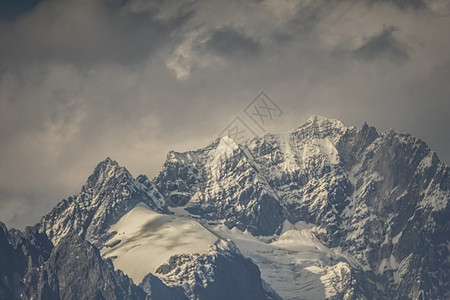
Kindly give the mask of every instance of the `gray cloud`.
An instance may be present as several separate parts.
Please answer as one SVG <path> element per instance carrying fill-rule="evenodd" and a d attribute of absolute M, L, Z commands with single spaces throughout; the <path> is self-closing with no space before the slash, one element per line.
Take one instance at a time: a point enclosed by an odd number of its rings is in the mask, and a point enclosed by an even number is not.
<path fill-rule="evenodd" d="M 0 4 L 0 20 L 9 21 L 13 21 L 18 17 L 24 13 L 25 13 L 31 10 L 38 4 L 39 0 L 24 0 L 20 1 L 1 1 Z"/>
<path fill-rule="evenodd" d="M 449 117 L 449 56 L 450 38 L 447 34 L 450 18 L 426 10 L 400 9 L 388 2 L 347 1 L 222 1 L 218 0 L 176 1 L 47 0 L 39 3 L 32 9 L 0 25 L 0 174 L 0 220 L 19 227 L 35 222 L 59 200 L 77 192 L 97 163 L 109 156 L 126 166 L 135 176 L 143 172 L 151 177 L 157 174 L 169 150 L 183 151 L 203 147 L 212 140 L 237 116 L 245 118 L 242 111 L 260 90 L 265 90 L 284 111 L 283 118 L 268 125 L 266 131 L 283 132 L 298 126 L 313 113 L 339 118 L 347 125 L 362 125 L 365 120 L 382 130 L 392 128 L 410 132 L 428 142 L 445 162 L 450 163 L 448 139 Z M 434 12 L 442 11 L 442 1 L 437 0 L 426 3 Z M 336 55 L 338 51 L 359 55 L 359 59 Z"/>
<path fill-rule="evenodd" d="M 420 0 L 370 0 L 368 1 L 372 4 L 383 3 L 390 3 L 401 9 L 411 9 L 420 10 L 425 9 L 428 7 L 426 1 Z"/>
<path fill-rule="evenodd" d="M 394 32 L 398 29 L 393 26 L 385 26 L 382 31 L 378 34 L 369 38 L 362 46 L 352 52 L 352 56 L 355 58 L 369 61 L 374 60 L 380 58 L 385 58 L 390 60 L 394 62 L 401 62 L 405 61 L 409 57 L 407 45 L 400 42 L 394 35 Z"/>
<path fill-rule="evenodd" d="M 227 57 L 231 56 L 237 57 L 235 56 L 246 58 L 258 55 L 261 50 L 261 46 L 258 42 L 242 33 L 238 30 L 233 28 L 226 27 L 214 31 L 209 39 L 207 40 L 206 45 L 207 50 L 211 51 L 220 55 Z"/>
<path fill-rule="evenodd" d="M 126 65 L 139 63 L 166 44 L 174 27 L 179 26 L 188 17 L 187 13 L 168 19 L 158 18 L 155 11 L 131 11 L 120 1 L 109 1 L 95 0 L 91 1 L 50 0 L 39 3 L 31 13 L 25 14 L 12 23 L 6 23 L 1 26 L 2 46 L 0 50 L 0 64 L 44 63 L 50 61 L 70 62 L 80 66 L 90 66 L 101 63 L 120 63 Z"/>

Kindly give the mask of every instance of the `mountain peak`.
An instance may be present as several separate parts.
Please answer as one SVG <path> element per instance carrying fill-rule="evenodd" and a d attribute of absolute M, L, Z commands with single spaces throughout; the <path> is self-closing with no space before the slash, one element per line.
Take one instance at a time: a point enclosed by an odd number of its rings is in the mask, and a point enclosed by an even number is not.
<path fill-rule="evenodd" d="M 103 166 L 114 165 L 118 165 L 118 163 L 114 160 L 112 159 L 108 156 L 107 158 L 100 162 L 97 166 L 97 167 L 103 165 Z"/>
<path fill-rule="evenodd" d="M 306 139 L 322 138 L 329 137 L 334 143 L 346 132 L 348 128 L 340 121 L 336 119 L 329 118 L 322 116 L 318 115 L 314 115 L 309 117 L 305 123 L 299 127 L 289 132 L 290 134 L 294 134 L 296 136 L 302 136 L 302 139 L 308 138 Z"/>
<path fill-rule="evenodd" d="M 88 178 L 86 185 L 87 187 L 91 187 L 95 185 L 100 182 L 104 182 L 111 178 L 119 177 L 123 173 L 129 173 L 126 168 L 122 167 L 114 160 L 108 157 L 99 163 L 95 168 L 92 174 Z"/>
<path fill-rule="evenodd" d="M 238 149 L 238 144 L 234 139 L 227 135 L 228 136 L 224 136 L 218 139 L 217 142 L 216 150 L 221 151 L 223 151 L 227 149 L 227 153 L 228 151 L 232 151 Z"/>
<path fill-rule="evenodd" d="M 320 115 L 311 115 L 307 120 L 305 124 L 306 125 L 315 125 L 320 127 L 324 127 L 331 126 L 337 128 L 345 128 L 345 127 L 342 122 L 336 119 L 330 118 L 325 117 Z"/>

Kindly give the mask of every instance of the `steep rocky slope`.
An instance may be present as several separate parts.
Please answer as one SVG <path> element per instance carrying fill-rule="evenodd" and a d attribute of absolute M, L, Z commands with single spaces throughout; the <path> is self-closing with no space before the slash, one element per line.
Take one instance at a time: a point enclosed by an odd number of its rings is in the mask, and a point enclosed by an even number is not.
<path fill-rule="evenodd" d="M 120 271 L 115 271 L 111 261 L 106 261 L 102 259 L 99 252 L 94 246 L 77 235 L 67 235 L 60 240 L 59 244 L 55 248 L 44 233 L 39 233 L 34 227 L 28 227 L 24 233 L 14 230 L 8 231 L 4 225 L 0 223 L 0 299 L 149 299 L 144 290 L 134 285 L 131 280 Z"/>
<path fill-rule="evenodd" d="M 366 124 L 360 129 L 345 126 L 337 120 L 314 116 L 302 126 L 286 134 L 268 134 L 240 146 L 228 137 L 223 137 L 204 149 L 182 153 L 170 152 L 159 176 L 155 179 L 156 185 L 172 206 L 182 206 L 193 215 L 208 220 L 223 220 L 227 226 L 249 231 L 254 235 L 279 235 L 286 220 L 290 223 L 304 222 L 316 226 L 315 233 L 326 246 L 337 251 L 358 265 L 354 269 L 364 272 L 365 281 L 360 284 L 369 297 L 431 297 L 444 299 L 449 296 L 448 277 L 450 273 L 449 259 L 449 168 L 440 162 L 436 154 L 422 141 L 407 134 L 398 133 L 392 130 L 381 134 Z"/>

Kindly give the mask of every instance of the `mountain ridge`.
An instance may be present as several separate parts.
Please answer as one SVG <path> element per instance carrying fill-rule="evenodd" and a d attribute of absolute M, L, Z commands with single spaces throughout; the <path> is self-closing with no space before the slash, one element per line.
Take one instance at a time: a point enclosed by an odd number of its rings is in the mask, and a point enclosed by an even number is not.
<path fill-rule="evenodd" d="M 224 293 L 233 280 L 222 275 L 227 268 L 240 268 L 238 262 L 250 258 L 247 269 L 239 271 L 249 275 L 258 288 L 248 293 L 269 299 L 294 299 L 311 298 L 342 299 L 445 299 L 450 296 L 450 208 L 448 204 L 450 185 L 449 169 L 423 141 L 411 135 L 390 130 L 381 133 L 365 122 L 361 128 L 344 126 L 339 120 L 313 115 L 302 125 L 284 134 L 266 134 L 240 144 L 225 136 L 217 139 L 205 147 L 193 151 L 181 152 L 169 151 L 160 173 L 150 180 L 144 174 L 135 178 L 123 167 L 109 157 L 97 165 L 79 194 L 62 201 L 35 226 L 36 230 L 48 237 L 57 247 L 61 239 L 70 234 L 85 240 L 104 253 L 125 246 L 134 248 L 149 227 L 163 244 L 170 241 L 163 233 L 173 221 L 146 221 L 136 229 L 137 236 L 127 240 L 128 228 L 112 231 L 138 205 L 162 215 L 157 220 L 185 220 L 184 226 L 191 223 L 235 244 L 240 251 L 230 260 L 219 258 L 218 270 L 203 264 L 215 262 L 207 253 L 183 254 L 182 239 L 173 239 L 180 253 L 170 258 L 156 270 L 183 268 L 168 277 L 157 271 L 140 283 L 148 295 L 154 284 L 155 295 L 183 294 L 190 299 L 210 299 L 212 293 Z M 208 282 L 185 279 L 199 276 Z M 225 289 L 215 284 L 215 279 L 223 282 Z M 136 254 L 134 264 L 142 262 Z"/>

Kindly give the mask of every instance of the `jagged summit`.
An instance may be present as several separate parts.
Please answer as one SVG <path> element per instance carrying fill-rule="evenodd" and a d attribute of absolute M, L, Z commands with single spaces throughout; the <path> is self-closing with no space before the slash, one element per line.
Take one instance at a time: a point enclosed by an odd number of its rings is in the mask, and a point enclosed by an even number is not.
<path fill-rule="evenodd" d="M 122 167 L 114 160 L 108 157 L 98 164 L 95 168 L 92 174 L 89 176 L 84 189 L 89 189 L 96 185 L 104 184 L 113 179 L 123 176 L 130 178 L 132 177 L 128 170 L 124 167 Z"/>
<path fill-rule="evenodd" d="M 100 170 L 104 170 L 116 167 L 120 167 L 119 166 L 118 162 L 114 160 L 108 156 L 103 161 L 99 162 L 95 168 L 95 170 L 100 169 Z"/>
<path fill-rule="evenodd" d="M 316 115 L 311 115 L 307 120 L 304 125 L 313 124 L 317 125 L 318 126 L 325 126 L 329 125 L 340 128 L 345 127 L 341 121 L 337 119 L 325 117 L 326 116 Z"/>
<path fill-rule="evenodd" d="M 166 160 L 163 166 L 163 170 L 172 164 L 187 164 L 192 161 L 204 161 L 205 157 L 216 157 L 216 162 L 220 161 L 219 157 L 231 156 L 234 152 L 238 153 L 244 149 L 265 140 L 269 141 L 274 139 L 283 140 L 295 139 L 306 140 L 328 138 L 334 143 L 352 127 L 346 127 L 340 120 L 317 115 L 313 115 L 307 119 L 307 121 L 299 127 L 288 132 L 279 134 L 267 133 L 260 137 L 255 137 L 243 143 L 238 143 L 229 136 L 225 135 L 216 139 L 204 147 L 199 149 L 182 152 L 178 152 L 173 150 L 169 151 L 167 155 Z"/>
<path fill-rule="evenodd" d="M 330 138 L 333 142 L 337 142 L 338 139 L 348 131 L 355 129 L 352 127 L 347 127 L 339 120 L 316 115 L 313 115 L 303 124 L 297 128 L 288 132 L 287 135 L 295 135 L 297 139 L 307 139 L 326 138 Z"/>

